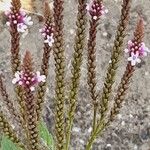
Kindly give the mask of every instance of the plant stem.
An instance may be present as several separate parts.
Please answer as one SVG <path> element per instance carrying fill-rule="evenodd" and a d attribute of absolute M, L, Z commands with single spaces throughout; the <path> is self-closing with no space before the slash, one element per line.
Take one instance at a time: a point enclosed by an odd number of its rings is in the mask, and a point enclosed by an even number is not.
<path fill-rule="evenodd" d="M 94 107 L 93 120 L 93 132 L 95 130 L 97 123 L 97 107 Z"/>
<path fill-rule="evenodd" d="M 55 92 L 55 123 L 56 141 L 56 150 L 63 150 L 64 148 L 64 140 L 65 136 L 64 127 L 64 111 L 65 93 L 65 85 L 64 81 L 65 73 L 65 65 L 64 46 L 64 41 L 63 34 L 64 36 L 63 29 L 63 5 L 64 1 L 62 0 L 55 0 L 53 4 L 54 6 L 54 22 L 55 26 L 54 39 L 54 52 L 55 68 L 55 72 L 56 76 L 55 79 L 56 83 Z"/>
<path fill-rule="evenodd" d="M 66 133 L 66 150 L 69 150 L 69 146 L 70 142 L 71 132 L 73 124 L 74 116 L 77 103 L 77 99 L 79 84 L 81 71 L 82 59 L 84 47 L 85 38 L 86 20 L 86 0 L 78 0 L 78 10 L 77 19 L 76 23 L 77 27 L 75 39 L 74 54 L 73 53 L 72 68 L 73 66 L 72 71 L 71 85 L 70 89 L 71 89 L 69 94 L 69 102 L 70 106 L 68 111 Z"/>
<path fill-rule="evenodd" d="M 94 128 L 96 129 L 92 131 L 94 132 L 92 132 L 90 137 L 86 146 L 86 149 L 84 150 L 91 150 L 93 144 L 95 139 L 96 139 L 98 135 L 100 135 L 103 130 L 107 125 L 107 123 L 104 123 L 103 121 Z"/>
<path fill-rule="evenodd" d="M 111 56 L 111 63 L 109 65 L 106 76 L 103 89 L 101 101 L 100 108 L 101 119 L 102 121 L 105 117 L 106 113 L 108 110 L 108 105 L 111 93 L 112 93 L 112 87 L 114 83 L 118 66 L 118 62 L 119 62 L 121 56 L 123 43 L 127 26 L 128 24 L 129 16 L 130 6 L 131 0 L 123 0 L 123 3 L 121 12 L 121 18 L 118 26 L 117 33 L 114 43 L 113 50 Z"/>
<path fill-rule="evenodd" d="M 50 53 L 52 49 L 52 47 L 51 47 L 46 43 L 44 43 L 43 52 L 41 67 L 41 74 L 46 76 L 46 82 L 42 83 L 39 84 L 37 92 L 37 106 L 36 110 L 37 114 L 37 119 L 39 122 L 42 116 L 41 113 L 42 115 L 42 110 L 43 106 L 42 108 L 44 102 L 44 98 L 46 91 L 47 79 L 48 75 L 49 61 L 50 57 Z M 52 15 L 50 10 L 49 5 L 46 1 L 45 4 L 44 13 L 45 27 L 46 28 L 51 28 L 49 27 L 53 28 Z M 51 35 L 51 31 L 49 34 L 50 34 L 49 36 Z"/>

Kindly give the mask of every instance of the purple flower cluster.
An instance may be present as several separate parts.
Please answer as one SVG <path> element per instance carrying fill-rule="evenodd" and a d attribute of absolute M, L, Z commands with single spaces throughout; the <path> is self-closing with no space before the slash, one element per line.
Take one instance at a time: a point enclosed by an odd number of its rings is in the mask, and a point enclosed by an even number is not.
<path fill-rule="evenodd" d="M 91 2 L 89 4 L 88 3 L 86 8 L 87 10 L 94 20 L 96 20 L 102 15 L 108 12 L 107 8 L 106 10 L 105 8 L 102 2 L 102 1 L 91 0 Z"/>
<path fill-rule="evenodd" d="M 40 73 L 38 70 L 36 73 L 30 72 L 31 73 L 26 73 L 22 71 L 21 72 L 17 71 L 15 74 L 15 77 L 12 81 L 13 84 L 17 84 L 26 88 L 28 88 L 32 91 L 36 90 L 35 89 L 35 88 L 34 86 L 39 83 L 42 82 L 46 82 L 45 79 L 46 81 L 46 76 L 44 75 L 40 75 Z"/>
<path fill-rule="evenodd" d="M 146 47 L 144 42 L 139 43 L 134 40 L 130 40 L 129 42 L 128 40 L 128 47 L 124 50 L 126 54 L 127 52 L 129 55 L 128 61 L 130 61 L 132 66 L 134 66 L 137 64 L 135 63 L 140 63 L 141 61 L 141 59 L 139 58 L 146 56 L 147 56 L 148 52 L 150 52 L 150 50 Z"/>
<path fill-rule="evenodd" d="M 47 43 L 51 48 L 54 42 L 53 33 L 54 32 L 53 29 L 53 25 L 49 26 L 46 24 L 43 28 L 38 31 L 43 35 L 45 40 L 44 39 L 44 43 Z"/>
<path fill-rule="evenodd" d="M 31 22 L 31 18 L 30 16 L 26 16 L 28 15 L 23 11 L 16 12 L 11 10 L 7 11 L 5 13 L 6 17 L 7 15 L 8 20 L 6 24 L 9 26 L 16 25 L 17 27 L 17 31 L 23 33 L 27 30 L 28 26 L 34 25 L 33 24 L 32 20 Z"/>

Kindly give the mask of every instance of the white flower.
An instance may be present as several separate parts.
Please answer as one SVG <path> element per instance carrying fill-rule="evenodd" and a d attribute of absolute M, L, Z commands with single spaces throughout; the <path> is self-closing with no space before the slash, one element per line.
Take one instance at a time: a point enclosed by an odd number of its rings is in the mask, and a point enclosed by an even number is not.
<path fill-rule="evenodd" d="M 124 51 L 126 53 L 130 52 L 128 51 L 130 50 L 126 48 Z"/>
<path fill-rule="evenodd" d="M 150 51 L 148 48 L 149 47 L 146 47 L 144 42 L 142 42 L 140 47 L 139 50 L 141 55 L 146 56 L 147 56 L 147 55 Z"/>
<path fill-rule="evenodd" d="M 31 17 L 29 16 L 25 16 L 24 19 L 23 19 L 25 24 L 30 26 L 33 25 L 33 21 L 31 21 Z"/>
<path fill-rule="evenodd" d="M 139 52 L 137 50 L 136 53 L 132 52 L 131 53 L 131 57 L 128 58 L 128 61 L 130 61 L 132 66 L 135 66 L 137 64 L 135 63 L 140 63 L 141 61 L 141 59 L 139 59 Z"/>
<path fill-rule="evenodd" d="M 35 91 L 35 87 L 33 86 L 31 86 L 30 89 L 32 92 Z"/>
<path fill-rule="evenodd" d="M 44 75 L 40 75 L 40 72 L 38 70 L 36 73 L 37 81 L 40 82 L 46 82 L 46 76 Z"/>
<path fill-rule="evenodd" d="M 93 16 L 93 19 L 96 20 L 97 20 L 98 17 L 97 16 Z"/>
<path fill-rule="evenodd" d="M 52 34 L 51 36 L 47 35 L 47 39 L 43 42 L 46 43 L 51 47 L 53 45 L 54 41 Z"/>
<path fill-rule="evenodd" d="M 17 25 L 17 31 L 23 33 L 26 31 L 27 27 L 24 23 L 20 23 L 18 24 Z"/>
<path fill-rule="evenodd" d="M 21 77 L 20 78 L 21 74 L 18 70 L 15 74 L 15 78 L 13 78 L 12 83 L 15 84 L 20 81 Z"/>

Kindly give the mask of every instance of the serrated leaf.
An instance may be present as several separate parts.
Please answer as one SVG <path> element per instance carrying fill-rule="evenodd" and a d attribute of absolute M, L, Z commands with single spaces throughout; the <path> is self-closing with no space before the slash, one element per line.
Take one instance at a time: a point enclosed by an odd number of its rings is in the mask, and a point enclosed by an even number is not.
<path fill-rule="evenodd" d="M 39 129 L 40 133 L 40 137 L 42 138 L 44 144 L 47 145 L 48 148 L 50 148 L 50 150 L 54 150 L 54 142 L 53 137 L 49 132 L 45 123 L 44 122 L 40 122 Z"/>

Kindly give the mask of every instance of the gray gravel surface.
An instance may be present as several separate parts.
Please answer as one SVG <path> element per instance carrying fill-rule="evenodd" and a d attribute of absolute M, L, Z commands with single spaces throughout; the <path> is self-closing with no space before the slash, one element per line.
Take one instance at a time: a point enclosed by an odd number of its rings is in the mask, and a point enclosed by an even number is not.
<path fill-rule="evenodd" d="M 102 136 L 97 139 L 93 147 L 93 150 L 150 150 L 150 80 L 150 56 L 148 56 L 137 68 L 131 83 L 131 85 L 120 113 L 115 120 L 104 132 Z M 101 19 L 99 29 L 97 43 L 97 88 L 100 92 L 102 90 L 105 73 L 109 62 L 116 29 L 119 19 L 121 4 L 121 0 L 105 0 L 104 3 L 109 11 L 107 15 Z M 84 53 L 81 78 L 79 96 L 78 102 L 72 135 L 71 147 L 70 150 L 84 150 L 85 145 L 91 131 L 92 111 L 92 107 L 86 83 L 87 74 L 86 63 L 87 62 L 86 57 L 87 53 L 85 48 Z M 64 33 L 65 41 L 66 69 L 66 86 L 70 81 L 71 60 L 73 51 L 73 43 L 75 32 L 75 22 L 77 10 L 77 0 L 65 0 L 64 19 L 65 29 Z M 26 37 L 21 39 L 21 53 L 24 54 L 26 50 L 30 50 L 34 57 L 36 69 L 40 64 L 42 52 L 42 38 L 38 30 L 42 25 L 37 15 L 31 14 L 34 21 L 34 26 L 30 28 L 29 33 Z M 145 44 L 150 48 L 150 4 L 150 0 L 132 0 L 131 16 L 128 29 L 127 36 L 125 40 L 127 42 L 131 37 L 138 18 L 138 12 L 140 12 L 144 18 L 145 30 Z M 5 73 L 7 85 L 12 94 L 10 59 L 10 36 L 7 28 L 5 24 L 5 20 L 1 15 L 0 26 L 0 69 Z M 51 56 L 50 63 L 50 69 L 49 80 L 45 105 L 45 109 L 43 114 L 50 131 L 53 133 L 54 117 L 54 92 L 55 84 L 54 80 L 55 76 L 54 69 L 54 63 L 53 56 Z M 116 87 L 125 69 L 125 65 L 127 61 L 125 57 L 122 57 L 114 88 L 114 95 L 117 88 Z M 36 1 L 34 4 L 36 12 L 41 13 L 42 9 L 41 5 L 42 1 Z M 69 90 L 69 87 L 65 88 Z"/>

